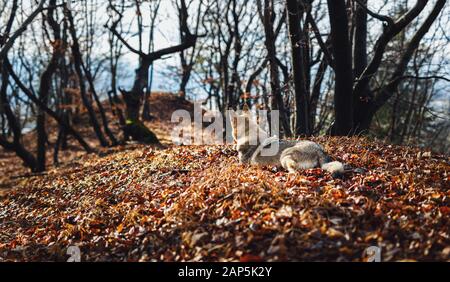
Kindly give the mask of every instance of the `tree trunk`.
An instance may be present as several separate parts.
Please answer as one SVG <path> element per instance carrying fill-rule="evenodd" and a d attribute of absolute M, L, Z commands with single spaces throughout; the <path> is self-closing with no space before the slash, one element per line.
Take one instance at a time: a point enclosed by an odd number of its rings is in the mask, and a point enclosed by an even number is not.
<path fill-rule="evenodd" d="M 356 6 L 354 18 L 353 51 L 353 59 L 354 77 L 359 80 L 361 75 L 367 67 L 368 60 L 367 57 L 367 13 L 360 3 L 355 3 Z M 358 133 L 367 130 L 368 128 L 367 122 L 363 123 L 364 115 L 369 111 L 371 95 L 369 85 L 365 85 L 359 95 L 353 95 L 354 115 L 354 130 Z M 367 0 L 362 0 L 362 5 L 367 5 Z"/>
<path fill-rule="evenodd" d="M 328 61 L 324 55 L 321 61 L 317 70 L 313 84 L 312 91 L 309 104 L 310 120 L 310 129 L 312 134 L 315 134 L 317 132 L 316 127 L 316 117 L 319 99 L 321 94 L 321 86 L 323 81 L 325 77 L 325 72 L 327 71 L 328 65 Z"/>
<path fill-rule="evenodd" d="M 383 86 L 376 96 L 369 101 L 368 107 L 357 121 L 358 125 L 358 132 L 369 128 L 372 120 L 376 112 L 386 103 L 396 90 L 414 53 L 419 46 L 420 42 L 435 21 L 442 10 L 447 0 L 438 0 L 428 16 L 407 45 L 403 54 L 400 58 L 396 68 L 390 78 L 390 82 Z M 409 23 L 417 17 L 426 5 L 427 1 L 418 0 L 415 6 L 413 7 L 392 26 L 388 28 L 377 42 L 378 49 L 376 52 L 375 57 L 369 65 L 364 71 L 361 78 L 355 87 L 354 95 L 361 96 L 362 90 L 364 86 L 364 80 L 371 79 L 364 76 L 375 73 L 379 66 L 386 46 L 392 38 L 396 35 Z"/>
<path fill-rule="evenodd" d="M 422 39 L 429 30 L 432 25 L 435 21 L 442 10 L 447 0 L 438 0 L 430 13 L 423 23 L 414 35 L 408 44 L 403 54 L 400 58 L 398 63 L 390 79 L 390 83 L 387 84 L 380 92 L 375 99 L 374 104 L 374 110 L 376 111 L 382 107 L 388 100 L 396 90 L 399 84 L 414 53 L 417 50 Z"/>
<path fill-rule="evenodd" d="M 131 138 L 136 141 L 147 143 L 159 143 L 159 141 L 155 134 L 148 129 L 140 120 L 140 111 L 145 89 L 148 84 L 148 72 L 152 60 L 144 57 L 140 59 L 140 64 L 136 71 L 134 83 L 131 91 L 121 90 L 126 106 L 126 124 L 124 130 L 124 136 L 125 140 Z"/>
<path fill-rule="evenodd" d="M 134 83 L 131 91 L 127 92 L 122 92 L 124 95 L 124 100 L 126 104 L 126 116 L 127 120 L 138 121 L 139 119 L 139 113 L 141 106 L 144 90 L 147 86 L 148 82 L 149 67 L 152 62 L 146 59 L 141 58 L 139 67 L 136 69 L 135 74 L 136 72 Z"/>
<path fill-rule="evenodd" d="M 46 145 L 47 141 L 46 126 L 46 116 L 45 111 L 42 107 L 38 107 L 37 112 L 36 126 L 37 134 L 37 164 L 38 162 L 37 171 L 44 171 L 46 166 Z M 56 70 L 57 66 L 57 62 L 59 55 L 57 50 L 54 50 L 49 63 L 44 71 L 41 76 L 39 90 L 39 99 L 43 105 L 48 105 L 48 99 L 51 87 L 51 82 L 52 76 Z"/>
<path fill-rule="evenodd" d="M 263 18 L 265 34 L 265 44 L 267 51 L 267 55 L 269 63 L 270 82 L 272 98 L 270 102 L 272 110 L 279 110 L 281 119 L 282 127 L 286 136 L 290 136 L 292 135 L 289 122 L 288 117 L 283 101 L 281 91 L 278 66 L 276 55 L 275 35 L 273 30 L 274 26 L 273 22 L 274 18 L 274 13 L 272 4 L 270 0 L 264 0 L 263 14 Z"/>
<path fill-rule="evenodd" d="M 348 21 L 345 0 L 327 0 L 328 6 L 331 29 L 331 41 L 334 58 L 335 68 L 335 91 L 334 95 L 335 113 L 335 121 L 331 134 L 341 136 L 345 136 L 351 133 L 353 125 L 353 100 L 352 96 L 353 84 L 352 61 L 351 47 L 349 38 Z"/>
<path fill-rule="evenodd" d="M 101 120 L 102 120 L 103 129 L 106 134 L 110 140 L 112 145 L 114 146 L 118 144 L 118 142 L 116 139 L 109 126 L 105 111 L 95 89 L 94 81 L 89 69 L 87 69 L 84 65 L 82 61 L 81 60 L 83 69 L 86 75 L 87 80 L 89 85 L 90 91 L 92 94 L 97 105 Z"/>
<path fill-rule="evenodd" d="M 310 121 L 309 112 L 309 94 L 306 83 L 306 75 L 304 47 L 305 39 L 301 30 L 300 27 L 301 18 L 297 0 L 287 0 L 288 29 L 291 43 L 292 70 L 294 79 L 295 97 L 296 112 L 295 117 L 295 135 L 304 135 L 309 136 L 311 133 L 309 121 Z"/>
<path fill-rule="evenodd" d="M 374 97 L 369 88 L 371 79 L 375 76 L 382 62 L 385 50 L 390 41 L 418 16 L 425 7 L 428 1 L 426 0 L 417 0 L 414 6 L 407 12 L 394 22 L 390 21 L 384 25 L 384 29 L 382 35 L 380 36 L 375 44 L 373 57 L 364 70 L 359 76 L 353 90 L 354 101 L 356 101 L 354 119 L 355 135 L 368 130 L 372 121 L 373 117 L 378 109 L 375 105 Z"/>
<path fill-rule="evenodd" d="M 4 64 L 10 74 L 17 85 L 28 98 L 39 107 L 45 110 L 47 114 L 56 120 L 60 125 L 64 126 L 68 133 L 70 133 L 78 142 L 82 146 L 86 152 L 90 153 L 94 151 L 86 142 L 82 137 L 66 120 L 62 118 L 55 112 L 46 105 L 41 102 L 20 80 L 18 76 L 14 72 L 11 64 L 5 59 Z"/>
<path fill-rule="evenodd" d="M 40 79 L 39 92 L 39 100 L 47 107 L 51 86 L 52 76 L 57 70 L 59 58 L 63 55 L 62 48 L 63 48 L 61 38 L 59 24 L 54 20 L 54 15 L 56 0 L 51 0 L 49 3 L 50 7 L 47 14 L 47 21 L 52 29 L 54 37 L 54 40 L 52 44 L 53 49 L 49 63 L 42 74 Z M 45 171 L 46 165 L 46 145 L 47 141 L 46 126 L 46 113 L 44 109 L 38 106 L 36 123 L 37 137 L 37 171 Z"/>
<path fill-rule="evenodd" d="M 86 108 L 88 112 L 90 122 L 99 141 L 102 147 L 106 147 L 109 145 L 103 133 L 96 117 L 96 113 L 92 106 L 90 99 L 89 100 L 88 95 L 84 81 L 84 78 L 82 70 L 82 57 L 75 28 L 73 17 L 71 12 L 66 6 L 64 11 L 67 18 L 69 22 L 69 31 L 72 38 L 72 53 L 74 60 L 74 65 L 79 81 L 80 92 L 83 104 Z"/>
<path fill-rule="evenodd" d="M 37 172 L 37 162 L 34 156 L 22 145 L 20 141 L 21 135 L 21 130 L 19 122 L 14 114 L 13 110 L 11 108 L 7 95 L 7 91 L 9 75 L 4 63 L 1 59 L 0 62 L 3 64 L 0 64 L 2 72 L 2 82 L 0 90 L 0 106 L 5 114 L 8 121 L 9 127 L 11 128 L 13 135 L 13 141 L 9 142 L 7 139 L 0 135 L 0 146 L 4 147 L 7 150 L 14 151 L 18 157 L 22 159 L 25 165 L 30 168 L 33 172 Z"/>

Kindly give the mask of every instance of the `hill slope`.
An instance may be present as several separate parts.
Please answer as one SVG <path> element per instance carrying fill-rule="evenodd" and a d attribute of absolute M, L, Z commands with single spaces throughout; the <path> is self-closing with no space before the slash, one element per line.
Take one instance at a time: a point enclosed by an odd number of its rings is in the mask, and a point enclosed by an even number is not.
<path fill-rule="evenodd" d="M 153 119 L 144 123 L 158 136 L 162 144 L 167 145 L 171 144 L 170 132 L 173 126 L 170 121 L 172 112 L 181 109 L 186 110 L 191 113 L 194 111 L 194 106 L 191 102 L 184 100 L 173 94 L 156 92 L 150 95 L 150 107 Z M 0 147 L 0 196 L 14 186 L 17 178 L 23 178 L 29 176 L 29 169 L 24 167 L 21 160 L 16 156 L 14 152 L 9 152 Z M 82 135 L 86 142 L 96 149 L 102 154 L 107 154 L 111 152 L 117 151 L 117 148 L 101 148 L 97 139 L 90 125 L 87 113 L 81 107 L 81 112 L 73 126 Z M 85 155 L 85 152 L 71 136 L 68 136 L 68 149 L 59 152 L 59 162 L 63 164 L 68 163 Z M 49 141 L 47 152 L 47 167 L 54 168 L 53 159 L 54 145 L 57 139 L 58 130 L 58 126 L 53 119 L 48 118 L 46 127 Z M 112 115 L 110 109 L 110 105 L 106 100 L 102 105 L 106 110 L 106 115 L 109 122 L 111 131 L 115 134 L 116 138 L 120 139 L 122 134 L 119 125 L 118 117 Z M 34 130 L 22 136 L 22 140 L 26 148 L 32 152 L 36 151 L 36 133 Z M 97 117 L 100 121 L 100 115 L 97 110 Z"/>

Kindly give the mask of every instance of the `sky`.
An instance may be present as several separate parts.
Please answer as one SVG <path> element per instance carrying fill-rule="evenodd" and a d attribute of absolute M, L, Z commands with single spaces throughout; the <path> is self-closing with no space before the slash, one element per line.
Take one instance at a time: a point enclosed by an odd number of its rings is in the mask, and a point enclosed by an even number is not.
<path fill-rule="evenodd" d="M 160 13 L 158 17 L 157 24 L 155 31 L 155 38 L 154 42 L 156 50 L 179 44 L 178 27 L 178 20 L 174 13 L 175 9 L 171 0 L 162 0 L 161 5 L 159 9 Z M 178 90 L 177 85 L 173 80 L 168 83 L 166 74 L 162 72 L 167 71 L 167 65 L 176 65 L 179 61 L 179 54 L 172 54 L 164 57 L 164 59 L 155 61 L 153 66 L 154 70 L 153 84 L 152 86 L 153 90 L 176 92 Z M 126 53 L 123 59 L 129 67 L 136 66 L 138 59 L 137 55 L 130 53 Z M 124 23 L 131 22 L 135 22 L 136 18 L 131 8 L 125 15 L 123 21 Z M 133 46 L 138 46 L 138 38 L 137 37 L 130 37 L 128 42 Z M 144 36 L 143 46 L 148 46 L 148 31 Z M 148 9 L 143 8 L 143 18 L 149 18 Z M 131 80 L 123 84 L 132 84 L 132 78 Z"/>
<path fill-rule="evenodd" d="M 156 27 L 154 44 L 156 50 L 174 45 L 179 43 L 178 30 L 178 21 L 175 14 L 175 9 L 171 0 L 162 0 Z M 167 73 L 168 65 L 174 66 L 179 62 L 179 58 L 178 54 L 173 54 L 164 58 L 164 60 L 159 60 L 154 63 L 154 77 L 153 90 L 158 91 L 158 90 L 176 92 L 178 85 L 173 79 L 167 79 Z M 134 71 L 138 63 L 138 56 L 130 52 L 126 52 L 122 59 L 121 76 L 119 80 L 119 86 L 126 88 L 131 86 L 133 81 Z M 102 9 L 101 7 L 95 16 L 95 21 L 98 26 L 101 27 L 108 22 L 107 5 L 105 0 L 87 0 L 88 2 L 99 3 L 103 3 Z M 103 53 L 107 53 L 109 48 L 105 37 L 98 37 L 96 43 L 94 52 Z M 133 9 L 129 8 L 125 13 L 122 22 L 126 25 L 136 23 L 136 15 Z M 379 11 L 380 3 L 385 2 L 381 0 L 373 0 L 369 6 L 370 9 L 387 15 L 390 11 L 384 10 Z M 449 62 L 450 58 L 450 45 L 447 37 L 447 42 L 439 42 L 446 45 L 446 53 L 449 54 L 446 58 L 447 67 L 444 71 L 446 75 L 450 75 Z M 149 19 L 149 11 L 148 6 L 151 1 L 146 1 L 142 7 L 143 18 Z M 137 36 L 128 36 L 127 39 L 132 46 L 138 46 L 138 41 Z M 30 0 L 24 0 L 24 9 L 28 14 L 31 10 L 30 5 Z M 144 31 L 144 39 L 143 46 L 147 46 L 148 32 Z M 443 14 L 450 17 L 448 4 Z M 0 23 L 4 23 L 7 17 L 2 15 Z M 429 10 L 434 1 L 430 1 L 428 8 Z M 449 99 L 450 95 L 444 96 L 443 99 Z M 35 20 L 35 25 L 39 26 L 39 21 Z M 444 62 L 440 61 L 435 64 L 441 64 Z M 148 19 L 143 23 L 148 24 Z M 106 85 L 108 81 L 102 82 Z M 71 4 L 75 7 L 78 5 Z M 446 29 L 450 30 L 450 27 Z"/>
<path fill-rule="evenodd" d="M 174 14 L 174 7 L 171 0 L 162 0 L 160 9 L 161 13 L 157 27 L 157 31 L 155 35 L 155 45 L 156 49 L 167 47 L 179 43 L 178 32 L 178 21 Z M 163 71 L 167 69 L 167 65 L 175 65 L 179 62 L 179 58 L 177 54 L 174 54 L 164 60 L 156 61 L 154 65 L 155 70 L 154 75 L 154 83 L 153 88 L 156 90 L 177 91 L 177 84 L 172 81 L 168 84 L 166 75 L 161 73 Z M 379 10 L 382 6 L 383 0 L 371 0 L 369 6 L 369 8 L 374 11 L 384 14 L 389 14 L 388 8 Z M 446 45 L 445 52 L 448 56 L 446 58 L 447 65 L 444 74 L 450 77 L 450 45 L 448 38 L 438 43 Z M 131 65 L 135 65 L 136 60 L 136 56 L 132 54 L 127 54 L 124 59 Z M 446 20 L 450 19 L 450 8 L 448 4 L 443 13 Z M 124 19 L 124 22 L 135 20 L 132 13 L 128 13 Z M 430 1 L 430 2 L 425 10 L 422 14 L 426 15 L 432 7 L 435 1 Z M 137 46 L 137 38 L 131 38 L 129 42 L 133 43 L 133 46 Z M 450 94 L 443 98 L 449 100 L 450 98 Z M 436 61 L 435 64 L 442 64 L 442 61 Z M 426 42 L 427 35 L 426 38 L 421 42 Z M 428 35 L 430 35 L 433 31 L 432 29 Z M 450 31 L 450 26 L 446 29 Z M 412 4 L 414 1 L 408 1 Z"/>

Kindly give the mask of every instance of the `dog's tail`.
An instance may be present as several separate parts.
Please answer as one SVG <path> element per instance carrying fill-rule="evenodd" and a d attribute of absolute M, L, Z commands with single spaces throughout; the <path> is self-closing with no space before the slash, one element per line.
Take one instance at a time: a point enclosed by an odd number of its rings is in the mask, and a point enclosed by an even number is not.
<path fill-rule="evenodd" d="M 334 176 L 332 177 L 337 177 L 344 173 L 345 169 L 344 164 L 338 161 L 332 161 L 332 160 L 325 152 L 321 152 L 321 154 L 319 154 L 319 161 L 321 168 L 329 172 Z"/>

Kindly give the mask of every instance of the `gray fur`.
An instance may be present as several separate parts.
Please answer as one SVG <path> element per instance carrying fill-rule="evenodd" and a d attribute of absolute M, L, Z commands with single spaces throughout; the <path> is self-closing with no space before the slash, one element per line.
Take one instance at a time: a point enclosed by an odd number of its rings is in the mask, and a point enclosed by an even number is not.
<path fill-rule="evenodd" d="M 299 170 L 320 167 L 336 176 L 344 172 L 344 166 L 341 162 L 334 161 L 327 155 L 322 146 L 314 142 L 310 141 L 279 140 L 273 137 L 266 139 L 267 141 L 261 145 L 261 141 L 257 140 L 257 145 L 250 145 L 248 135 L 248 131 L 245 131 L 246 136 L 234 136 L 237 143 L 236 148 L 238 152 L 240 162 L 257 165 L 273 165 L 282 167 L 291 173 L 294 173 Z M 271 156 L 263 156 L 261 153 L 261 147 L 269 147 L 272 142 L 278 142 L 279 148 L 275 155 Z M 259 130 L 263 130 L 256 124 L 252 124 L 252 126 L 258 126 Z"/>

